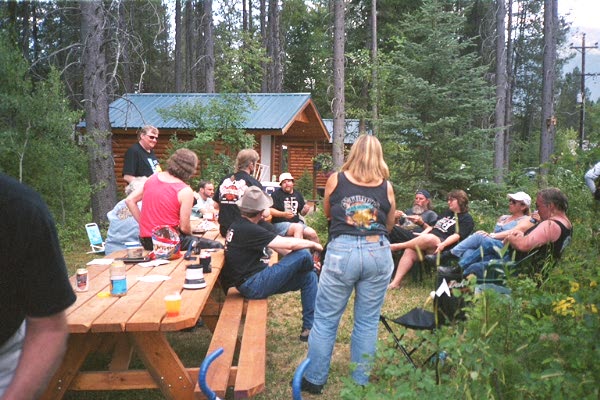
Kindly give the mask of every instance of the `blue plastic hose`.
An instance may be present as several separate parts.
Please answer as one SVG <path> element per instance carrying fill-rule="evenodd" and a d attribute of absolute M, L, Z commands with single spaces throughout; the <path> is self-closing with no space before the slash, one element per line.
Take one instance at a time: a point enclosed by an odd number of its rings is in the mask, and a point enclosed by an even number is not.
<path fill-rule="evenodd" d="M 224 349 L 221 347 L 216 350 L 212 353 L 207 356 L 203 361 L 200 367 L 198 378 L 198 382 L 202 392 L 206 395 L 209 400 L 220 400 L 212 390 L 208 386 L 206 382 L 206 376 L 211 363 L 223 353 Z"/>

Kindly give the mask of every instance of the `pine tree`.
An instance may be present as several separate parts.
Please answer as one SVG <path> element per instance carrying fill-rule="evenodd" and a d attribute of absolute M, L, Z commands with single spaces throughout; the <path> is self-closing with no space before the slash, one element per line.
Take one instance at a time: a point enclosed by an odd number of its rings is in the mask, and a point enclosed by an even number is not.
<path fill-rule="evenodd" d="M 433 189 L 468 188 L 474 181 L 491 178 L 492 143 L 493 133 L 480 128 L 489 116 L 493 114 L 493 93 L 491 85 L 484 80 L 487 66 L 479 66 L 479 60 L 469 39 L 460 34 L 465 20 L 461 10 L 446 10 L 439 0 L 426 0 L 419 11 L 409 15 L 401 22 L 399 32 L 387 42 L 393 42 L 393 48 L 385 55 L 381 55 L 380 85 L 381 89 L 380 110 L 382 121 L 382 137 L 388 142 L 386 148 L 391 157 L 387 160 L 395 174 L 395 181 L 415 185 L 425 185 Z"/>

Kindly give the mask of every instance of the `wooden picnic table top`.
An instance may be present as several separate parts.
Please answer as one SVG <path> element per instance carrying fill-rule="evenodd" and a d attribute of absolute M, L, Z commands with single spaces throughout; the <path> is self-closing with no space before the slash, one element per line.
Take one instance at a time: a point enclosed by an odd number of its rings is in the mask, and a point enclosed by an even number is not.
<path fill-rule="evenodd" d="M 198 368 L 185 368 L 164 334 L 168 331 L 177 331 L 195 326 L 206 307 L 218 315 L 220 308 L 211 297 L 224 262 L 223 249 L 211 252 L 212 272 L 204 274 L 206 288 L 193 290 L 183 289 L 187 265 L 199 262 L 197 256 L 192 260 L 183 260 L 184 252 L 180 252 L 181 257 L 159 266 L 143 267 L 138 264 L 127 264 L 127 295 L 120 297 L 110 296 L 109 265 L 92 265 L 88 266 L 89 291 L 77 293 L 77 301 L 66 310 L 68 328 L 71 333 L 66 354 L 62 364 L 52 379 L 42 399 L 61 399 L 67 390 L 106 390 L 159 388 L 168 399 L 192 399 Z M 109 337 L 116 345 L 108 370 L 98 371 L 80 371 L 81 367 L 89 354 L 97 350 L 99 345 Z M 175 292 L 180 293 L 182 298 L 180 316 L 167 318 L 164 297 Z M 144 363 L 146 370 L 128 370 L 133 348 Z M 205 238 L 223 241 L 218 230 L 204 233 Z M 122 250 L 109 255 L 104 258 L 126 257 L 126 251 Z M 142 281 L 152 276 L 170 277 L 166 280 Z M 71 281 L 74 286 L 76 277 L 72 276 Z"/>
<path fill-rule="evenodd" d="M 183 289 L 183 285 L 187 266 L 199 261 L 187 261 L 183 259 L 184 252 L 180 252 L 180 257 L 163 265 L 151 267 L 143 267 L 138 264 L 127 264 L 127 295 L 120 297 L 110 296 L 109 265 L 89 265 L 88 270 L 89 290 L 85 292 L 77 292 L 77 300 L 67 311 L 68 326 L 70 333 L 101 332 L 150 331 L 175 331 L 191 327 L 195 325 L 210 293 L 217 280 L 224 262 L 223 250 L 211 251 L 213 272 L 204 276 L 207 285 L 206 289 L 192 290 Z M 164 297 L 169 294 L 178 292 L 182 297 L 182 305 L 180 315 L 176 317 L 166 317 Z M 153 282 L 142 281 L 138 278 L 163 277 L 169 277 L 168 280 Z M 121 250 L 104 258 L 114 258 L 126 257 L 126 250 Z M 219 234 L 211 231 L 203 237 L 216 238 Z M 75 284 L 75 275 L 70 280 Z"/>

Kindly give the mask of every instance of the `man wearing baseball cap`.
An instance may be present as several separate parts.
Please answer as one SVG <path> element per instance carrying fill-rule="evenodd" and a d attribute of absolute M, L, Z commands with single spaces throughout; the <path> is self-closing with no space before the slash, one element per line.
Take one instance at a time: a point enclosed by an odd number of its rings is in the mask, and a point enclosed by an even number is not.
<path fill-rule="evenodd" d="M 317 289 L 317 275 L 314 269 L 313 258 L 308 250 L 323 251 L 322 246 L 318 243 L 300 238 L 280 236 L 258 224 L 267 215 L 272 204 L 272 199 L 255 185 L 247 188 L 243 195 L 237 202 L 241 215 L 231 223 L 225 237 L 225 264 L 221 275 L 222 283 L 226 289 L 234 285 L 244 297 L 251 299 L 265 298 L 274 294 L 300 290 L 302 307 L 302 328 L 299 340 L 307 341 L 314 318 L 314 308 Z M 284 258 L 270 267 L 262 261 L 267 248 L 274 250 Z"/>
<path fill-rule="evenodd" d="M 304 216 L 308 213 L 310 206 L 306 204 L 302 194 L 294 189 L 294 178 L 288 171 L 279 175 L 280 188 L 274 191 L 271 196 L 273 204 L 270 210 L 272 218 L 271 222 L 275 228 L 277 233 L 282 236 L 291 236 L 299 238 L 303 238 L 317 242 L 319 242 L 318 236 L 315 230 L 309 227 L 301 220 L 300 215 Z"/>
<path fill-rule="evenodd" d="M 420 189 L 416 191 L 413 206 L 405 211 L 397 210 L 395 216 L 398 222 L 393 228 L 390 234 L 390 243 L 400 243 L 408 241 L 414 238 L 417 233 L 422 233 L 424 225 L 434 226 L 439 216 L 432 209 L 430 193 L 424 189 Z"/>

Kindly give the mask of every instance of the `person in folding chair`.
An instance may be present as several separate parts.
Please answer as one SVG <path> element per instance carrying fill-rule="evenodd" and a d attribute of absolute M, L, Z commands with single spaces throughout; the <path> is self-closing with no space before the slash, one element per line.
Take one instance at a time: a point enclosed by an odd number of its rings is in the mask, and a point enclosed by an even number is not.
<path fill-rule="evenodd" d="M 439 217 L 436 212 L 432 210 L 431 195 L 426 189 L 420 189 L 416 191 L 412 207 L 404 211 L 400 210 L 396 210 L 395 217 L 398 222 L 394 227 L 390 233 L 390 244 L 406 242 L 415 238 L 418 234 L 422 233 L 426 225 L 433 226 Z"/>
<path fill-rule="evenodd" d="M 536 204 L 541 222 L 524 232 L 516 229 L 511 230 L 508 236 L 504 240 L 510 247 L 504 256 L 504 261 L 509 261 L 513 258 L 518 261 L 527 257 L 529 253 L 535 250 L 536 254 L 529 260 L 529 265 L 536 269 L 550 255 L 557 261 L 560 257 L 563 250 L 570 242 L 572 235 L 572 224 L 566 214 L 568 207 L 567 197 L 557 188 L 547 188 L 539 191 L 536 198 Z M 473 274 L 480 278 L 484 278 L 486 268 L 490 260 L 473 263 L 465 267 L 463 271 L 464 277 Z M 496 259 L 500 259 L 500 255 L 497 255 Z"/>
<path fill-rule="evenodd" d="M 584 180 L 587 186 L 591 192 L 593 196 L 596 201 L 600 201 L 600 187 L 597 186 L 596 183 L 600 177 L 600 162 L 597 162 L 593 167 L 588 170 L 584 176 Z"/>
<path fill-rule="evenodd" d="M 515 229 L 525 232 L 537 223 L 540 216 L 536 213 L 530 216 L 531 197 L 524 192 L 518 192 L 516 193 L 507 195 L 509 202 L 508 206 L 509 214 L 503 215 L 498 219 L 494 228 L 493 232 L 489 233 L 481 230 L 474 233 L 451 249 L 449 253 L 459 258 L 458 265 L 464 267 L 479 261 L 483 261 L 499 257 L 494 248 L 503 248 L 503 239 L 510 235 L 512 230 Z"/>
<path fill-rule="evenodd" d="M 394 223 L 395 201 L 392 185 L 389 181 L 389 169 L 383 158 L 382 146 L 376 137 L 369 135 L 361 135 L 352 146 L 347 160 L 339 173 L 331 175 L 326 184 L 323 206 L 325 214 L 330 221 L 329 232 L 330 239 L 320 277 L 315 307 L 314 323 L 308 339 L 308 357 L 311 361 L 301 381 L 301 390 L 320 395 L 328 378 L 333 349 L 340 320 L 353 291 L 355 292 L 354 307 L 354 323 L 352 332 L 350 354 L 351 362 L 357 366 L 352 373 L 353 381 L 360 385 L 367 385 L 376 345 L 380 312 L 386 293 L 386 288 L 393 270 L 392 254 L 387 236 Z"/>
<path fill-rule="evenodd" d="M 387 289 L 399 289 L 404 277 L 419 258 L 418 250 L 423 254 L 438 254 L 445 250 L 450 250 L 455 244 L 469 236 L 473 230 L 474 226 L 474 221 L 472 217 L 468 212 L 468 195 L 462 190 L 453 190 L 447 195 L 448 210 L 443 213 L 440 218 L 433 227 L 426 225 L 426 228 L 421 235 L 407 242 L 392 244 L 391 251 L 405 250 L 398 264 L 396 274 Z"/>
<path fill-rule="evenodd" d="M 139 239 L 139 225 L 129 210 L 124 198 L 115 205 L 115 207 L 107 213 L 109 224 L 105 245 L 105 252 L 107 255 L 119 250 L 127 249 L 125 243 L 130 242 L 137 242 Z M 145 177 L 138 177 L 133 179 L 129 185 L 125 188 L 125 192 L 126 196 L 132 193 L 136 190 L 142 188 L 147 178 Z M 141 202 L 137 205 L 141 208 Z"/>

